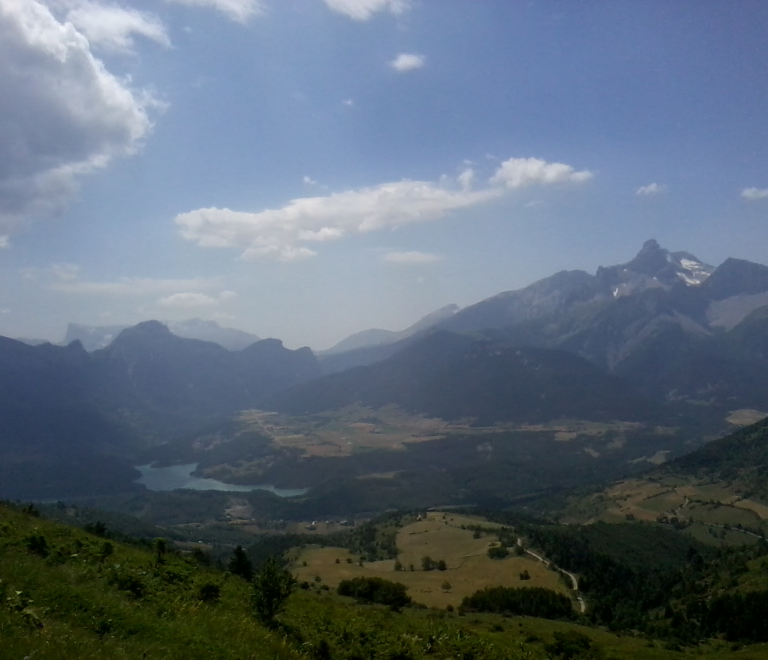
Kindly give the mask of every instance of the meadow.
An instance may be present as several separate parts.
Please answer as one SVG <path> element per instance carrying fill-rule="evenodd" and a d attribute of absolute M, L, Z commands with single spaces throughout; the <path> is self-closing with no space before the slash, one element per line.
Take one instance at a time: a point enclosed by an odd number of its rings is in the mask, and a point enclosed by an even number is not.
<path fill-rule="evenodd" d="M 397 531 L 396 544 L 399 552 L 396 559 L 368 562 L 342 548 L 309 546 L 301 550 L 291 567 L 298 580 L 335 589 L 342 580 L 358 577 L 380 577 L 403 584 L 408 588 L 408 595 L 416 602 L 431 607 L 445 608 L 449 606 L 458 607 L 463 598 L 482 588 L 490 586 L 523 587 L 544 587 L 567 595 L 571 594 L 559 574 L 529 555 L 517 556 L 513 551 L 506 559 L 490 559 L 488 549 L 499 544 L 493 530 L 502 527 L 475 517 L 450 513 L 430 512 L 403 527 Z M 422 570 L 423 557 L 445 562 L 445 570 Z M 479 525 L 484 529 L 479 534 L 474 531 Z M 396 561 L 403 569 L 396 570 Z M 527 579 L 521 579 L 521 574 L 527 574 Z"/>

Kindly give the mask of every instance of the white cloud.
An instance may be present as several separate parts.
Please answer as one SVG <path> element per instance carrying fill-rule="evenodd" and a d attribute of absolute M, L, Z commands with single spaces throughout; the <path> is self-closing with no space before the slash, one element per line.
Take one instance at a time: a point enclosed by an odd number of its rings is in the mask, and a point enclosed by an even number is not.
<path fill-rule="evenodd" d="M 474 182 L 475 173 L 473 169 L 467 168 L 458 175 L 457 180 L 461 186 L 463 190 L 467 190 L 471 189 Z"/>
<path fill-rule="evenodd" d="M 55 281 L 49 286 L 54 290 L 71 294 L 116 296 L 123 297 L 165 294 L 171 294 L 196 289 L 209 289 L 219 284 L 217 280 L 200 278 L 182 279 L 162 279 L 126 277 L 112 282 L 102 282 L 81 280 L 61 281 Z"/>
<path fill-rule="evenodd" d="M 216 296 L 198 292 L 178 292 L 162 298 L 157 303 L 160 307 L 183 309 L 198 307 L 211 307 L 238 297 L 235 292 L 228 290 L 223 290 Z"/>
<path fill-rule="evenodd" d="M 476 192 L 452 189 L 427 182 L 406 180 L 319 197 L 297 198 L 281 208 L 252 213 L 215 208 L 200 209 L 178 215 L 175 220 L 184 238 L 196 242 L 200 247 L 241 248 L 243 258 L 274 258 L 284 261 L 293 261 L 314 256 L 315 251 L 296 244 L 340 239 L 346 235 L 362 233 L 438 219 L 450 211 L 475 205 L 500 196 L 500 191 L 492 189 Z"/>
<path fill-rule="evenodd" d="M 348 107 L 352 107 L 354 104 L 354 100 L 349 98 L 347 99 L 343 99 L 342 102 L 343 105 Z"/>
<path fill-rule="evenodd" d="M 71 281 L 76 280 L 79 276 L 80 268 L 78 265 L 65 263 L 53 264 L 50 269 L 55 278 L 64 281 Z"/>
<path fill-rule="evenodd" d="M 251 212 L 236 211 L 225 208 L 203 208 L 177 215 L 175 219 L 182 237 L 206 248 L 229 248 L 241 251 L 241 259 L 269 258 L 284 261 L 295 261 L 315 256 L 316 252 L 304 244 L 343 239 L 347 236 L 437 220 L 454 211 L 479 205 L 501 197 L 511 190 L 536 184 L 543 185 L 571 182 L 582 183 L 592 178 L 592 172 L 577 172 L 571 166 L 534 159 L 510 159 L 501 164 L 490 181 L 491 185 L 478 190 L 472 189 L 475 174 L 472 170 L 465 170 L 455 179 L 442 177 L 439 183 L 406 180 L 321 196 L 297 198 L 280 208 Z"/>
<path fill-rule="evenodd" d="M 424 67 L 425 60 L 423 56 L 415 54 L 408 54 L 404 53 L 399 55 L 389 63 L 397 72 L 405 72 L 414 70 Z"/>
<path fill-rule="evenodd" d="M 315 186 L 317 185 L 317 181 L 308 176 L 305 175 L 302 180 L 303 183 L 307 185 Z"/>
<path fill-rule="evenodd" d="M 180 292 L 161 298 L 158 302 L 159 306 L 174 308 L 189 308 L 216 305 L 218 301 L 214 298 L 206 294 L 193 292 Z"/>
<path fill-rule="evenodd" d="M 665 184 L 651 183 L 644 186 L 639 187 L 636 191 L 636 195 L 643 196 L 652 196 L 657 195 L 666 191 L 668 187 Z"/>
<path fill-rule="evenodd" d="M 324 0 L 327 6 L 334 11 L 344 14 L 355 20 L 365 21 L 372 17 L 376 12 L 383 11 L 387 11 L 395 15 L 401 14 L 408 6 L 407 0 Z"/>
<path fill-rule="evenodd" d="M 434 254 L 416 251 L 408 251 L 406 252 L 391 252 L 387 253 L 383 256 L 383 260 L 390 263 L 405 264 L 424 264 L 435 263 L 442 260 L 442 256 Z"/>
<path fill-rule="evenodd" d="M 533 158 L 511 158 L 501 163 L 491 180 L 492 183 L 502 184 L 510 189 L 516 189 L 534 185 L 565 183 L 583 183 L 593 178 L 593 173 L 589 171 L 575 171 L 573 167 L 560 163 L 548 163 L 544 160 Z"/>
<path fill-rule="evenodd" d="M 0 0 L 0 135 L 0 231 L 7 233 L 37 217 L 57 212 L 67 203 L 76 189 L 78 177 L 104 167 L 115 157 L 133 153 L 151 128 L 149 109 L 159 104 L 148 94 L 136 91 L 107 71 L 103 63 L 91 54 L 88 39 L 71 22 L 58 22 L 48 8 L 36 0 Z"/>
<path fill-rule="evenodd" d="M 212 8 L 221 12 L 236 22 L 245 23 L 252 17 L 263 13 L 264 9 L 262 0 L 166 0 L 172 2 L 189 6 L 204 7 Z"/>
<path fill-rule="evenodd" d="M 0 249 L 8 248 L 10 245 L 10 240 L 8 236 L 6 235 L 0 235 Z"/>
<path fill-rule="evenodd" d="M 81 32 L 86 36 L 92 45 L 116 52 L 132 52 L 134 45 L 133 35 L 138 35 L 167 47 L 171 45 L 164 25 L 157 16 L 133 9 L 127 9 L 113 5 L 106 5 L 86 0 L 76 4 L 67 14 L 66 18 Z"/>
<path fill-rule="evenodd" d="M 755 201 L 768 198 L 768 189 L 761 189 L 753 187 L 742 190 L 741 197 L 753 201 Z"/>

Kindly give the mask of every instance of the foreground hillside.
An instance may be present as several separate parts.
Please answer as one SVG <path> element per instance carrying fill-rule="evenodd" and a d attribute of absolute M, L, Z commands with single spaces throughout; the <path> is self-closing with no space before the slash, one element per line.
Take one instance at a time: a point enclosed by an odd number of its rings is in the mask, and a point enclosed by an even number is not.
<path fill-rule="evenodd" d="M 431 658 L 439 660 L 452 658 L 495 659 L 620 658 L 662 660 L 681 657 L 674 644 L 633 635 L 619 636 L 572 621 L 469 612 L 464 616 L 445 610 L 406 607 L 401 611 L 356 603 L 331 591 L 325 578 L 318 575 L 300 584 L 273 626 L 262 625 L 254 615 L 251 597 L 253 591 L 236 563 L 228 573 L 210 567 L 203 552 L 181 554 L 161 541 L 143 546 L 127 545 L 39 518 L 34 510 L 23 511 L 0 505 L 0 634 L 4 658 L 33 658 L 45 660 L 104 660 L 138 658 L 165 660 L 336 658 L 382 660 Z M 687 647 L 688 652 L 715 660 L 725 659 L 758 660 L 768 651 L 763 645 L 742 646 L 713 639 Z M 486 523 L 483 536 L 502 526 Z M 456 567 L 450 566 L 442 575 L 450 579 Z M 578 611 L 564 617 L 578 620 Z M 366 542 L 365 534 L 357 535 L 358 542 Z M 404 527 L 405 535 L 419 529 Z"/>

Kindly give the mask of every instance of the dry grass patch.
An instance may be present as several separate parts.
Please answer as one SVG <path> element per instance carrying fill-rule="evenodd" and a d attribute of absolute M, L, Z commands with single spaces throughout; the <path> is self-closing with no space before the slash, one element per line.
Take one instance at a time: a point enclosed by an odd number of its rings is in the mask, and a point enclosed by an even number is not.
<path fill-rule="evenodd" d="M 304 548 L 291 568 L 298 580 L 315 584 L 315 577 L 319 576 L 323 584 L 335 589 L 342 580 L 357 577 L 380 577 L 406 585 L 409 594 L 414 601 L 432 607 L 458 606 L 464 597 L 488 586 L 529 587 L 542 587 L 566 594 L 570 593 L 558 574 L 530 556 L 512 556 L 503 560 L 492 560 L 486 555 L 490 545 L 497 542 L 496 537 L 485 535 L 476 539 L 472 530 L 461 529 L 461 525 L 474 525 L 493 526 L 480 518 L 459 515 L 430 512 L 424 519 L 405 526 L 398 532 L 397 545 L 401 552 L 398 558 L 405 570 L 395 571 L 395 559 L 359 564 L 359 558 L 340 548 Z M 421 561 L 424 556 L 446 561 L 447 570 L 421 571 Z M 527 570 L 529 580 L 521 580 L 520 575 Z M 411 563 L 415 570 L 408 570 Z"/>
<path fill-rule="evenodd" d="M 276 444 L 283 447 L 302 449 L 305 456 L 333 457 L 348 456 L 356 451 L 377 449 L 402 450 L 407 443 L 428 441 L 442 438 L 448 430 L 459 428 L 442 420 L 407 414 L 393 405 L 376 410 L 354 404 L 338 411 L 303 417 L 295 417 L 257 410 L 244 411 L 240 418 L 257 430 L 271 437 Z"/>
<path fill-rule="evenodd" d="M 768 416 L 768 413 L 753 409 L 740 409 L 732 412 L 726 419 L 727 422 L 737 426 L 747 426 L 758 422 Z"/>
<path fill-rule="evenodd" d="M 768 520 L 768 506 L 761 504 L 749 499 L 742 499 L 733 503 L 734 506 L 750 510 L 757 514 L 762 520 Z"/>

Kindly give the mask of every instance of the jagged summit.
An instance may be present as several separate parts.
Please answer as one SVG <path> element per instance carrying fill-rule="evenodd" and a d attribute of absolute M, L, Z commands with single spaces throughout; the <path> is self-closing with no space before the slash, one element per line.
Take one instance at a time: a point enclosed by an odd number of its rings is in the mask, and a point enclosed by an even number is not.
<path fill-rule="evenodd" d="M 706 264 L 690 253 L 682 251 L 671 252 L 661 247 L 655 239 L 648 239 L 634 258 L 625 264 L 598 268 L 596 275 L 603 285 L 609 287 L 612 297 L 618 297 L 632 294 L 646 289 L 659 287 L 668 288 L 680 283 L 690 286 L 699 286 L 716 270 L 713 266 Z"/>

